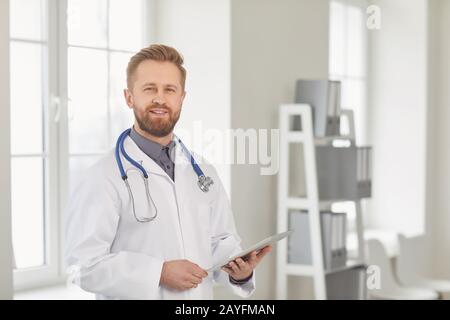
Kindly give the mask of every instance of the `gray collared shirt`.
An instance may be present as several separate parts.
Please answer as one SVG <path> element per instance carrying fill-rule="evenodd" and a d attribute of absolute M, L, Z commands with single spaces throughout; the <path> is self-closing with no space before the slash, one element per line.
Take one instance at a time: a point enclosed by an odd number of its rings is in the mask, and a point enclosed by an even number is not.
<path fill-rule="evenodd" d="M 175 142 L 171 141 L 167 146 L 163 146 L 140 135 L 134 128 L 131 129 L 130 136 L 131 138 L 141 150 L 163 169 L 174 182 L 174 166 L 173 157 L 175 149 Z"/>

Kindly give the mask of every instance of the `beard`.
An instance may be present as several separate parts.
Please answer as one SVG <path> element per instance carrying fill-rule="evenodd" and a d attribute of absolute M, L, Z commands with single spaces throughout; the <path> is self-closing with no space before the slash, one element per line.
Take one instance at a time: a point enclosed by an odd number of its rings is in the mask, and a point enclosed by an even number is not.
<path fill-rule="evenodd" d="M 137 112 L 134 108 L 134 113 L 136 121 L 140 129 L 149 134 L 156 137 L 164 137 L 170 134 L 173 130 L 180 116 L 181 108 L 178 112 L 174 113 L 168 108 L 164 106 L 158 105 L 152 105 L 147 107 L 145 111 L 141 113 Z M 164 109 L 167 113 L 167 118 L 165 117 L 152 116 L 152 113 L 150 112 L 153 108 L 157 108 Z"/>

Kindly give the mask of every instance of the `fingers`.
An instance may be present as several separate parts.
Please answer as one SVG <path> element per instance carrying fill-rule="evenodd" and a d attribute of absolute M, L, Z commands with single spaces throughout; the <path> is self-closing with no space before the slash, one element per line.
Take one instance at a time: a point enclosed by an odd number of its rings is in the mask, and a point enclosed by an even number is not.
<path fill-rule="evenodd" d="M 233 271 L 230 267 L 229 268 L 227 264 L 225 267 L 224 265 L 221 269 L 230 275 L 234 272 Z"/>
<path fill-rule="evenodd" d="M 272 251 L 272 246 L 267 246 L 265 247 L 258 253 L 256 257 L 257 261 L 255 262 L 259 263 L 262 259 L 265 256 L 270 252 Z"/>
<path fill-rule="evenodd" d="M 194 277 L 196 276 L 192 276 L 190 277 L 189 277 L 187 281 L 192 284 L 195 285 L 197 285 L 201 283 L 202 282 L 202 278 Z"/>
<path fill-rule="evenodd" d="M 235 260 L 241 272 L 248 272 L 252 270 L 253 269 L 251 265 L 243 260 L 244 259 L 238 258 Z"/>
<path fill-rule="evenodd" d="M 228 264 L 232 271 L 236 273 L 238 273 L 240 269 L 237 264 L 237 263 L 233 261 Z"/>
<path fill-rule="evenodd" d="M 197 286 L 202 283 L 203 279 L 208 276 L 207 272 L 196 264 L 189 261 L 185 259 L 179 260 L 165 261 L 161 273 L 160 280 L 160 284 L 166 287 L 178 290 L 186 290 L 199 287 Z"/>
<path fill-rule="evenodd" d="M 237 259 L 227 264 L 226 266 L 222 267 L 222 271 L 223 270 L 230 274 L 236 274 L 248 272 L 252 269 L 249 263 L 245 262 L 242 258 L 237 258 Z"/>
<path fill-rule="evenodd" d="M 194 274 L 192 274 L 188 279 L 191 281 L 198 283 L 201 283 L 203 281 L 203 277 L 198 276 Z"/>
<path fill-rule="evenodd" d="M 191 282 L 187 281 L 185 281 L 183 286 L 185 290 L 186 289 L 190 289 L 197 288 L 198 286 L 198 284 L 196 283 Z"/>
<path fill-rule="evenodd" d="M 196 271 L 198 272 L 193 272 L 192 275 L 196 277 L 202 279 L 204 278 L 209 274 L 205 273 L 207 274 L 200 272 Z"/>
<path fill-rule="evenodd" d="M 206 271 L 196 264 L 192 263 L 190 270 L 190 273 L 186 280 L 186 288 L 197 288 L 197 287 L 201 282 L 202 284 L 203 278 L 208 277 L 208 273 Z"/>
<path fill-rule="evenodd" d="M 254 251 L 250 254 L 249 260 L 248 258 L 248 263 L 252 265 L 252 266 L 256 266 L 257 262 L 258 262 L 257 253 L 258 252 Z"/>
<path fill-rule="evenodd" d="M 273 247 L 270 245 L 267 246 L 262 249 L 262 251 L 266 254 L 272 251 Z"/>
<path fill-rule="evenodd" d="M 198 277 L 192 274 L 190 274 L 186 276 L 183 282 L 183 287 L 184 289 L 188 289 L 197 288 L 199 284 L 201 284 L 203 279 L 202 277 Z"/>
<path fill-rule="evenodd" d="M 193 267 L 191 271 L 195 276 L 203 278 L 207 277 L 208 275 L 207 271 L 202 268 L 196 264 L 193 264 Z"/>
<path fill-rule="evenodd" d="M 251 252 L 247 261 L 253 268 L 260 262 L 262 258 L 272 250 L 272 248 L 271 246 L 267 246 L 265 247 L 259 251 L 255 251 Z"/>

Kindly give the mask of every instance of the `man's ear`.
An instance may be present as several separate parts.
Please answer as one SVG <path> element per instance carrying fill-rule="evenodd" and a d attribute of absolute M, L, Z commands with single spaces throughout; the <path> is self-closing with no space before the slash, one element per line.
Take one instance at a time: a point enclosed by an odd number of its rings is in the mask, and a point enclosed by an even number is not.
<path fill-rule="evenodd" d="M 134 99 L 130 91 L 126 88 L 125 90 L 124 88 L 124 95 L 126 102 L 129 107 L 129 108 L 133 108 L 134 104 Z"/>

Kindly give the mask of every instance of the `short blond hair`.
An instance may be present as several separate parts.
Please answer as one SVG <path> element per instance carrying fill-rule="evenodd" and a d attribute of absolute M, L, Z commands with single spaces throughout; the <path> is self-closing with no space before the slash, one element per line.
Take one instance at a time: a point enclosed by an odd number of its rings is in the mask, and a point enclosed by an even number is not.
<path fill-rule="evenodd" d="M 130 59 L 126 70 L 127 76 L 127 85 L 128 89 L 132 89 L 133 85 L 132 80 L 134 74 L 140 63 L 146 60 L 151 60 L 158 61 L 162 62 L 167 61 L 175 64 L 180 71 L 181 75 L 181 84 L 184 91 L 185 86 L 186 76 L 186 71 L 183 65 L 184 60 L 182 55 L 178 51 L 172 47 L 161 44 L 153 44 L 148 47 L 142 49 Z"/>

